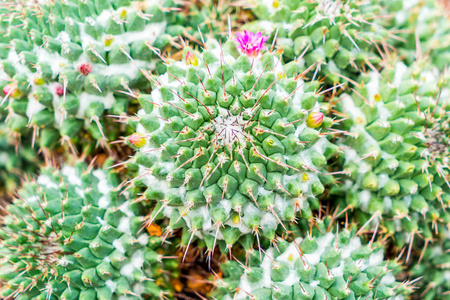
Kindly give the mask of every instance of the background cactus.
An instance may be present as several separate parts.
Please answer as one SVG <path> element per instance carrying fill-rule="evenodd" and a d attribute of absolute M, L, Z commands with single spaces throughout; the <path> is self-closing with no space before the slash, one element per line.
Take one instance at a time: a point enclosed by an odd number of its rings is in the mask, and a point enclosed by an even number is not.
<path fill-rule="evenodd" d="M 33 150 L 27 147 L 20 147 L 16 149 L 7 142 L 7 130 L 2 123 L 0 126 L 0 199 L 4 200 L 8 198 L 6 193 L 13 193 L 17 188 L 19 186 L 20 180 L 24 174 L 33 174 L 36 170 L 39 163 L 39 159 Z"/>
<path fill-rule="evenodd" d="M 259 30 L 271 36 L 270 42 L 276 37 L 275 46 L 283 55 L 284 61 L 298 60 L 305 62 L 307 67 L 315 65 L 310 74 L 316 79 L 318 75 L 325 76 L 329 83 L 345 82 L 345 77 L 353 77 L 362 71 L 375 69 L 383 56 L 383 52 L 387 50 L 385 46 L 387 41 L 391 37 L 391 33 L 376 22 L 380 8 L 380 3 L 372 4 L 368 1 L 338 1 L 320 0 L 316 1 L 302 0 L 255 0 L 247 2 L 253 4 L 252 12 L 256 15 L 257 20 L 244 26 L 251 30 Z"/>
<path fill-rule="evenodd" d="M 449 299 L 448 232 L 450 225 L 450 151 L 449 20 L 442 7 L 431 0 L 409 1 L 255 0 L 106 0 L 0 1 L 0 120 L 6 124 L 0 126 L 0 190 L 16 196 L 14 202 L 1 212 L 0 248 L 0 298 L 36 299 L 143 299 L 179 298 L 256 299 Z M 80 160 L 94 160 L 89 167 L 82 163 L 70 164 L 70 152 L 81 155 Z M 41 152 L 49 165 L 53 161 L 63 166 L 38 170 Z M 28 181 L 18 190 L 18 180 L 36 172 L 41 174 L 35 182 Z M 93 164 L 116 171 L 92 169 Z"/>
<path fill-rule="evenodd" d="M 118 138 L 118 134 L 124 131 L 124 126 L 118 126 L 112 119 L 104 120 L 105 114 L 122 115 L 127 113 L 135 88 L 144 91 L 150 87 L 144 73 L 154 69 L 158 52 L 171 42 L 167 35 L 162 35 L 166 26 L 165 14 L 171 11 L 172 1 L 146 3 L 137 1 L 52 1 L 36 4 L 31 2 L 24 4 L 18 2 L 2 7 L 0 31 L 4 32 L 0 38 L 1 60 L 0 86 L 3 90 L 2 105 L 8 108 L 8 124 L 12 131 L 21 134 L 33 131 L 33 140 L 37 139 L 40 147 L 47 149 L 52 148 L 58 140 L 69 143 L 75 153 L 74 143 L 83 145 L 80 151 L 86 150 L 87 141 L 91 140 L 91 147 L 99 143 L 108 148 L 107 142 Z"/>
<path fill-rule="evenodd" d="M 420 255 L 418 260 L 414 261 L 411 268 L 412 272 L 412 276 L 419 277 L 424 276 L 418 283 L 421 287 L 413 299 L 423 299 L 427 300 L 436 299 L 438 300 L 443 299 L 449 299 L 450 291 L 450 283 L 449 279 L 450 269 L 450 254 L 449 231 L 445 230 L 443 239 L 425 247 L 424 252 Z"/>
<path fill-rule="evenodd" d="M 429 0 L 406 2 L 395 0 L 395 1 L 385 1 L 384 13 L 390 17 L 380 20 L 394 32 L 396 32 L 397 38 L 392 40 L 391 45 L 397 49 L 401 58 L 405 60 L 409 65 L 413 63 L 418 55 L 428 56 L 432 63 L 440 69 L 444 69 L 450 61 L 450 28 L 448 3 L 446 8 L 446 1 L 435 1 Z"/>
<path fill-rule="evenodd" d="M 394 276 L 402 269 L 401 265 L 396 261 L 383 260 L 383 246 L 376 242 L 365 243 L 356 235 L 357 227 L 352 225 L 338 231 L 337 227 L 328 218 L 324 220 L 317 220 L 309 230 L 307 222 L 301 222 L 306 228 L 306 233 L 292 242 L 280 241 L 277 245 L 266 250 L 262 255 L 256 249 L 252 252 L 250 262 L 246 265 L 233 260 L 222 264 L 223 278 L 217 280 L 216 296 L 220 299 L 390 299 L 397 299 L 395 295 L 408 295 L 411 291 L 411 283 L 406 282 L 402 283 L 396 281 Z"/>
<path fill-rule="evenodd" d="M 185 3 L 177 13 L 172 14 L 166 31 L 173 36 L 181 36 L 195 44 L 202 45 L 202 38 L 213 37 L 220 41 L 226 40 L 229 35 L 230 30 L 234 31 L 242 21 L 250 18 L 244 9 L 245 1 L 235 0 L 193 0 Z"/>
<path fill-rule="evenodd" d="M 383 232 L 393 238 L 399 247 L 409 243 L 408 258 L 415 238 L 429 240 L 438 235 L 442 229 L 450 224 L 448 209 L 450 205 L 449 160 L 449 99 L 448 80 L 436 71 L 428 69 L 426 61 L 420 61 L 409 68 L 399 61 L 393 67 L 384 69 L 380 75 L 373 73 L 361 76 L 358 81 L 360 85 L 356 87 L 352 95 L 343 95 L 337 109 L 350 118 L 341 124 L 349 133 L 342 139 L 340 160 L 347 174 L 342 186 L 334 186 L 330 192 L 342 195 L 341 207 L 358 208 L 367 214 L 358 214 L 356 218 L 360 224 L 371 228 L 379 222 Z"/>
<path fill-rule="evenodd" d="M 1 285 L 0 292 L 2 299 L 11 299 L 19 297 L 26 299 L 117 299 L 121 296 L 137 299 L 144 295 L 155 297 L 169 297 L 168 274 L 161 272 L 163 256 L 157 252 L 160 242 L 160 238 L 138 233 L 141 227 L 138 205 L 128 200 L 133 198 L 133 193 L 121 193 L 112 187 L 119 185 L 114 173 L 93 169 L 79 162 L 73 167 L 66 165 L 61 171 L 45 167 L 35 182 L 26 183 L 14 203 L 7 207 L 8 214 L 3 218 L 0 244 L 2 267 L 0 275 Z"/>

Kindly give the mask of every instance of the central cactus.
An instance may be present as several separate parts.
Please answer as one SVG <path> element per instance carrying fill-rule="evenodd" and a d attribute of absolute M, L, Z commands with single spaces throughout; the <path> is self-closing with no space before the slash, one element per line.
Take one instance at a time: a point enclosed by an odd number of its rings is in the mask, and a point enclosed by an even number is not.
<path fill-rule="evenodd" d="M 242 236 L 253 233 L 274 240 L 277 227 L 285 221 L 294 221 L 298 212 L 302 213 L 304 218 L 311 218 L 311 206 L 318 208 L 317 196 L 325 190 L 319 176 L 329 158 L 336 153 L 337 147 L 329 143 L 324 130 L 332 125 L 332 120 L 321 113 L 320 102 L 323 96 L 311 91 L 317 87 L 316 83 L 304 84 L 293 63 L 283 66 L 279 58 L 271 52 L 263 53 L 265 37 L 247 32 L 238 36 L 238 43 L 229 39 L 223 46 L 214 41 L 207 42 L 201 55 L 188 51 L 183 61 L 170 63 L 167 74 L 153 78 L 153 93 L 140 99 L 144 109 L 138 114 L 139 122 L 136 133 L 127 140 L 139 150 L 133 160 L 141 166 L 139 180 L 147 186 L 145 198 L 158 202 L 148 222 L 164 216 L 171 218 L 168 233 L 174 229 L 187 226 L 190 231 L 185 233 L 188 241 L 196 236 L 206 239 L 209 248 L 213 248 L 217 240 L 224 240 L 228 249 Z"/>

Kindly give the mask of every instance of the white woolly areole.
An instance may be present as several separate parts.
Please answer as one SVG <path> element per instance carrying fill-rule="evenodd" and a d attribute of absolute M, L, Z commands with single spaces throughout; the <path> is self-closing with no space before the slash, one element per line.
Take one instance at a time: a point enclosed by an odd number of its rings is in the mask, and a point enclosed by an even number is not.
<path fill-rule="evenodd" d="M 121 239 L 117 239 L 115 240 L 114 240 L 112 244 L 115 248 L 117 250 L 121 253 L 124 254 L 125 252 L 125 250 L 120 240 Z"/>
<path fill-rule="evenodd" d="M 107 222 L 103 220 L 100 216 L 97 216 L 97 219 L 98 221 L 102 226 L 107 225 Z"/>
<path fill-rule="evenodd" d="M 142 250 L 138 250 L 132 255 L 131 259 L 131 263 L 136 269 L 140 269 L 143 267 L 144 261 L 144 255 Z"/>
<path fill-rule="evenodd" d="M 114 293 L 117 287 L 117 283 L 112 281 L 113 280 L 107 280 L 106 282 L 105 280 L 105 285 L 110 289 L 112 293 Z"/>
<path fill-rule="evenodd" d="M 45 187 L 54 189 L 58 189 L 58 186 L 49 176 L 45 175 L 40 175 L 37 180 L 37 184 L 41 186 L 45 186 Z"/>
<path fill-rule="evenodd" d="M 35 115 L 41 111 L 46 107 L 40 103 L 31 93 L 28 97 L 28 102 L 26 110 L 26 116 L 30 119 Z"/>
<path fill-rule="evenodd" d="M 317 250 L 312 253 L 308 254 L 304 254 L 304 256 L 307 262 L 312 265 L 316 265 L 320 262 L 320 258 L 323 253 L 328 245 L 330 245 L 334 238 L 334 234 L 332 232 L 328 232 L 327 234 L 316 239 L 317 247 L 318 245 Z"/>
<path fill-rule="evenodd" d="M 67 179 L 71 185 L 76 185 L 81 186 L 82 184 L 81 178 L 78 176 L 77 171 L 74 167 L 66 166 L 62 168 L 62 174 L 67 177 Z"/>
<path fill-rule="evenodd" d="M 246 135 L 244 131 L 244 127 L 246 123 L 240 115 L 234 116 L 233 115 L 225 116 L 219 115 L 221 116 L 216 117 L 213 122 L 217 141 L 220 145 L 227 146 L 232 146 L 236 142 L 241 143 L 245 143 L 245 137 Z"/>

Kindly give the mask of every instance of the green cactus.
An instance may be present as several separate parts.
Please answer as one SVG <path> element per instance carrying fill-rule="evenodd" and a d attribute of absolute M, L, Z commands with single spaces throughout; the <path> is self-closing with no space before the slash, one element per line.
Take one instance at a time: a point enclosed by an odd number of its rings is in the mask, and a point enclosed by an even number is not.
<path fill-rule="evenodd" d="M 188 51 L 183 61 L 169 64 L 167 74 L 153 78 L 154 90 L 140 100 L 144 109 L 138 113 L 139 121 L 137 132 L 127 139 L 138 150 L 130 164 L 140 165 L 140 174 L 133 182 L 140 182 L 147 186 L 145 197 L 157 203 L 148 221 L 165 217 L 170 218 L 167 234 L 180 227 L 186 227 L 184 243 L 189 244 L 193 238 L 202 237 L 211 251 L 219 240 L 224 247 L 230 249 L 241 236 L 254 234 L 271 240 L 275 239 L 275 230 L 283 221 L 294 221 L 299 211 L 306 220 L 312 217 L 311 210 L 320 207 L 317 198 L 324 190 L 327 160 L 336 153 L 337 147 L 327 141 L 325 132 L 332 124 L 332 120 L 321 113 L 320 102 L 324 95 L 313 91 L 318 87 L 317 82 L 306 84 L 299 77 L 294 63 L 283 66 L 275 54 L 268 52 L 252 57 L 240 52 L 235 41 L 229 39 L 222 47 L 215 40 L 209 40 L 201 54 Z"/>
<path fill-rule="evenodd" d="M 35 4 L 31 2 L 24 4 L 13 2 L 1 7 L 0 20 L 0 87 L 3 92 L 1 104 L 7 107 L 9 117 L 7 122 L 12 131 L 22 134 L 33 132 L 34 138 L 42 149 L 52 149 L 59 140 L 64 143 L 87 145 L 86 140 L 108 147 L 107 141 L 116 140 L 124 128 L 110 119 L 105 119 L 104 115 L 124 115 L 128 110 L 135 88 L 144 91 L 150 87 L 144 73 L 154 68 L 157 49 L 162 48 L 171 41 L 163 33 L 166 25 L 165 16 L 172 1 L 145 3 L 138 1 L 77 1 L 58 1 Z"/>
<path fill-rule="evenodd" d="M 391 45 L 398 50 L 400 57 L 406 61 L 409 65 L 413 63 L 417 57 L 417 55 L 429 57 L 433 64 L 442 70 L 450 64 L 450 24 L 449 20 L 448 7 L 445 7 L 445 1 L 438 1 L 428 0 L 405 2 L 398 0 L 385 2 L 384 14 L 391 16 L 385 20 L 385 26 L 395 31 L 398 38 L 392 40 Z"/>
<path fill-rule="evenodd" d="M 226 40 L 229 35 L 229 30 L 235 30 L 239 24 L 239 19 L 243 13 L 243 2 L 239 0 L 193 0 L 185 3 L 179 12 L 172 14 L 172 18 L 168 20 L 167 32 L 174 36 L 182 36 L 195 43 L 201 45 L 203 39 L 211 36 L 221 41 Z"/>
<path fill-rule="evenodd" d="M 252 250 L 249 261 L 246 265 L 237 261 L 229 261 L 222 264 L 223 278 L 216 279 L 216 289 L 213 294 L 217 299 L 281 299 L 285 300 L 292 299 L 401 299 L 412 291 L 410 282 L 396 282 L 395 275 L 403 269 L 397 261 L 383 260 L 383 246 L 377 242 L 364 243 L 356 233 L 358 227 L 351 225 L 338 231 L 331 229 L 335 226 L 328 217 L 324 220 L 317 220 L 310 231 L 306 222 L 301 222 L 306 228 L 307 233 L 291 242 L 284 240 L 278 242 L 275 247 L 271 247 L 261 254 L 261 250 Z"/>
<path fill-rule="evenodd" d="M 163 256 L 157 252 L 160 242 L 160 238 L 138 233 L 141 227 L 141 219 L 138 205 L 128 200 L 133 197 L 133 193 L 119 193 L 114 187 L 119 183 L 113 173 L 94 169 L 78 162 L 74 167 L 67 165 L 59 171 L 52 168 L 44 168 L 35 182 L 27 182 L 19 192 L 19 196 L 7 209 L 8 213 L 2 220 L 0 247 L 1 268 L 0 275 L 1 286 L 0 293 L 2 299 L 50 299 L 118 299 L 122 296 L 132 299 L 140 299 L 141 295 L 147 295 L 155 299 L 162 296 L 169 297 L 170 286 L 158 286 L 154 280 L 160 278 L 164 284 L 166 274 L 160 272 Z"/>
<path fill-rule="evenodd" d="M 4 193 L 13 193 L 19 185 L 20 179 L 26 174 L 33 174 L 36 170 L 39 163 L 39 159 L 33 150 L 27 147 L 16 147 L 8 143 L 6 126 L 0 123 L 0 200 Z"/>
<path fill-rule="evenodd" d="M 413 299 L 436 300 L 449 300 L 450 298 L 450 235 L 448 230 L 445 230 L 442 240 L 430 245 L 425 245 L 418 261 L 414 261 L 411 268 L 411 272 L 412 276 L 417 277 L 424 276 L 418 283 L 420 287 L 415 298 Z"/>
<path fill-rule="evenodd" d="M 409 243 L 408 261 L 415 237 L 430 241 L 442 228 L 450 225 L 450 198 L 449 131 L 450 115 L 448 78 L 442 77 L 437 70 L 429 69 L 427 61 L 421 61 L 409 67 L 398 61 L 393 67 L 388 67 L 379 75 L 372 73 L 359 77 L 360 84 L 352 95 L 343 95 L 337 109 L 350 118 L 342 123 L 343 129 L 348 130 L 347 137 L 341 140 L 340 146 L 343 150 L 339 160 L 346 174 L 343 185 L 333 187 L 330 192 L 342 196 L 341 207 L 356 208 L 364 212 L 355 216 L 361 226 L 374 225 L 380 221 L 380 226 L 386 234 L 394 237 L 396 243 L 400 248 Z"/>
<path fill-rule="evenodd" d="M 275 46 L 283 55 L 285 61 L 298 60 L 306 63 L 306 67 L 315 66 L 311 71 L 313 79 L 320 75 L 326 76 L 327 82 L 332 83 L 346 82 L 345 77 L 352 78 L 362 71 L 375 68 L 381 60 L 379 51 L 391 36 L 390 32 L 374 22 L 378 17 L 380 10 L 380 3 L 371 4 L 366 1 L 342 1 L 320 0 L 316 1 L 304 0 L 247 0 L 253 7 L 253 11 L 257 18 L 256 21 L 244 25 L 244 29 L 259 30 L 271 35 L 271 40 L 276 38 Z"/>

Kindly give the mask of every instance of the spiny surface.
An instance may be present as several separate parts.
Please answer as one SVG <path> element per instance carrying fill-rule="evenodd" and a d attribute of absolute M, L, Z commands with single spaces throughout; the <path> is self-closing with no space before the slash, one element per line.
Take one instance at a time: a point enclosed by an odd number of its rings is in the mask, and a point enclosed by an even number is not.
<path fill-rule="evenodd" d="M 167 274 L 161 273 L 162 255 L 157 252 L 161 238 L 150 237 L 146 234 L 137 234 L 141 226 L 138 206 L 130 202 L 127 197 L 133 197 L 129 193 L 121 194 L 112 188 L 119 183 L 113 173 L 87 168 L 83 163 L 72 167 L 67 165 L 60 171 L 49 168 L 43 170 L 35 182 L 26 183 L 14 203 L 7 207 L 8 214 L 2 219 L 0 250 L 0 257 L 2 265 L 0 272 L 1 287 L 0 292 L 2 299 L 90 299 L 118 299 L 122 296 L 132 299 L 140 299 L 145 295 L 156 298 L 163 297 L 169 288 L 165 282 Z"/>
<path fill-rule="evenodd" d="M 353 225 L 338 231 L 333 230 L 335 225 L 329 223 L 330 217 L 323 220 L 318 220 L 307 232 L 290 243 L 284 240 L 277 243 L 276 248 L 271 247 L 262 253 L 256 249 L 251 252 L 249 262 L 245 265 L 237 261 L 230 261 L 222 264 L 223 278 L 216 279 L 217 288 L 213 294 L 218 299 L 334 299 L 402 299 L 411 292 L 410 284 L 397 282 L 394 276 L 401 270 L 401 266 L 395 261 L 383 260 L 383 246 L 377 242 L 364 243 L 356 234 L 357 228 Z M 300 222 L 308 228 L 307 222 Z"/>
<path fill-rule="evenodd" d="M 36 139 L 40 147 L 47 149 L 53 148 L 58 141 L 69 144 L 74 152 L 73 144 L 86 146 L 88 141 L 108 147 L 107 141 L 116 139 L 123 126 L 118 126 L 110 119 L 105 121 L 104 114 L 120 115 L 127 112 L 133 88 L 148 89 L 149 85 L 142 72 L 154 68 L 158 50 L 164 48 L 170 41 L 169 36 L 163 34 L 166 24 L 165 16 L 170 10 L 171 2 L 110 1 L 57 1 L 29 2 L 8 2 L 1 6 L 0 29 L 0 87 L 3 92 L 1 104 L 7 107 L 8 113 L 7 124 L 16 135 L 33 133 L 33 143 Z"/>
<path fill-rule="evenodd" d="M 444 1 L 434 1 L 430 0 L 418 1 L 407 1 L 396 0 L 385 2 L 383 9 L 383 14 L 389 17 L 379 20 L 387 27 L 398 33 L 398 38 L 391 40 L 390 44 L 398 50 L 401 59 L 405 61 L 408 65 L 412 64 L 418 56 L 428 56 L 432 63 L 441 70 L 448 66 L 450 62 L 450 16 L 448 4 Z"/>
<path fill-rule="evenodd" d="M 329 158 L 336 153 L 337 147 L 327 142 L 325 129 L 332 125 L 332 120 L 321 113 L 319 103 L 324 95 L 310 91 L 318 88 L 318 83 L 304 84 L 297 72 L 297 66 L 293 63 L 284 67 L 279 59 L 271 52 L 260 53 L 250 58 L 245 51 L 240 52 L 235 41 L 229 40 L 222 46 L 212 40 L 206 44 L 202 54 L 186 53 L 186 59 L 180 62 L 173 62 L 168 67 L 168 73 L 154 78 L 154 88 L 152 94 L 140 99 L 144 109 L 138 114 L 139 122 L 137 133 L 128 139 L 139 150 L 132 161 L 140 165 L 140 175 L 132 182 L 143 182 L 147 187 L 145 198 L 158 202 L 148 221 L 164 217 L 171 218 L 167 234 L 180 227 L 187 227 L 185 243 L 189 244 L 194 237 L 202 237 L 210 250 L 220 239 L 229 249 L 242 235 L 261 234 L 272 241 L 275 237 L 275 230 L 284 221 L 294 221 L 299 211 L 305 219 L 311 218 L 311 206 L 318 208 L 317 196 L 325 190 L 319 176 Z"/>
<path fill-rule="evenodd" d="M 450 235 L 447 229 L 444 234 L 444 238 L 440 241 L 437 241 L 432 244 L 425 245 L 426 248 L 419 258 L 412 263 L 411 272 L 411 276 L 417 277 L 424 276 L 418 283 L 420 288 L 413 299 L 436 300 L 446 300 L 450 299 Z"/>
<path fill-rule="evenodd" d="M 248 0 L 248 4 L 253 4 L 252 10 L 257 17 L 256 21 L 244 25 L 244 28 L 252 30 L 260 30 L 271 36 L 271 40 L 276 39 L 275 46 L 283 55 L 285 61 L 297 60 L 306 62 L 307 66 L 315 64 L 315 68 L 310 72 L 314 77 L 325 76 L 328 83 L 346 82 L 343 78 L 352 77 L 362 71 L 376 68 L 381 60 L 384 52 L 388 51 L 387 40 L 393 35 L 375 22 L 379 17 L 380 3 L 372 4 L 368 1 L 344 1 L 322 0 L 315 1 L 305 0 Z"/>
<path fill-rule="evenodd" d="M 449 140 L 450 104 L 449 100 L 448 75 L 439 73 L 436 69 L 428 68 L 428 61 L 419 61 L 409 67 L 399 62 L 385 69 L 381 74 L 371 73 L 360 77 L 361 84 L 355 88 L 353 95 L 343 95 L 337 109 L 349 118 L 341 124 L 348 132 L 347 136 L 341 140 L 341 147 L 345 149 L 340 157 L 340 162 L 347 174 L 342 186 L 333 187 L 331 192 L 343 195 L 342 207 L 357 208 L 368 214 L 358 214 L 357 220 L 364 227 L 371 224 L 368 228 L 378 223 L 386 234 L 393 236 L 399 247 L 409 244 L 408 259 L 415 238 L 430 240 L 439 235 L 440 228 L 449 226 L 450 189 Z"/>
<path fill-rule="evenodd" d="M 187 1 L 180 7 L 180 11 L 172 15 L 172 18 L 168 21 L 167 32 L 172 36 L 182 36 L 194 43 L 201 45 L 202 38 L 213 37 L 221 41 L 226 40 L 230 30 L 234 31 L 242 24 L 246 17 L 243 7 L 244 2 L 239 0 L 194 0 L 192 1 Z"/>
<path fill-rule="evenodd" d="M 19 185 L 20 179 L 26 174 L 33 174 L 36 170 L 39 163 L 39 159 L 31 148 L 27 147 L 21 147 L 16 149 L 14 146 L 8 143 L 7 134 L 8 130 L 4 124 L 0 124 L 0 199 L 5 200 L 6 196 L 5 193 L 13 193 Z"/>

